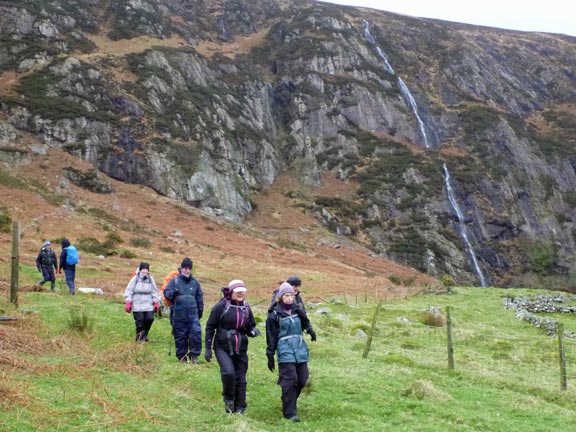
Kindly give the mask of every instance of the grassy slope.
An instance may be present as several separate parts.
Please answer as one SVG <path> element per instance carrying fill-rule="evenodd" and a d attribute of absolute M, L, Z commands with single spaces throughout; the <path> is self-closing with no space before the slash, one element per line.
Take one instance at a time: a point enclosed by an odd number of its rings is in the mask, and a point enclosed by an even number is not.
<path fill-rule="evenodd" d="M 367 327 L 376 306 L 361 299 L 330 304 L 331 316 L 310 313 L 320 339 L 311 348 L 311 384 L 300 400 L 301 430 L 326 431 L 364 430 L 395 431 L 532 431 L 571 430 L 576 419 L 573 409 L 574 390 L 559 391 L 558 341 L 526 323 L 515 319 L 512 311 L 504 309 L 501 296 L 536 291 L 458 288 L 454 295 L 423 295 L 383 303 L 369 358 L 361 358 L 366 341 L 355 336 L 356 328 Z M 153 342 L 142 346 L 133 343 L 133 319 L 115 299 L 87 295 L 67 296 L 62 289 L 56 296 L 45 293 L 26 293 L 21 295 L 21 308 L 38 311 L 37 315 L 28 315 L 18 323 L 0 326 L 3 336 L 11 328 L 18 327 L 18 334 L 30 343 L 10 352 L 0 351 L 1 381 L 0 385 L 1 429 L 5 431 L 79 430 L 166 431 L 278 431 L 294 429 L 294 425 L 282 420 L 276 375 L 266 369 L 264 337 L 251 340 L 248 394 L 248 416 L 225 416 L 221 399 L 219 372 L 216 362 L 192 366 L 177 364 L 173 352 L 169 357 L 170 329 L 167 319 L 157 320 L 152 329 Z M 452 306 L 456 369 L 447 370 L 445 328 L 430 328 L 418 323 L 423 312 L 431 306 Z M 66 328 L 70 309 L 82 305 L 95 318 L 93 333 L 88 337 L 72 333 Z M 575 340 L 566 341 L 569 370 L 575 361 Z M 575 330 L 576 322 L 572 316 L 561 316 L 568 330 Z M 263 303 L 254 308 L 257 317 L 263 321 L 265 311 Z"/>

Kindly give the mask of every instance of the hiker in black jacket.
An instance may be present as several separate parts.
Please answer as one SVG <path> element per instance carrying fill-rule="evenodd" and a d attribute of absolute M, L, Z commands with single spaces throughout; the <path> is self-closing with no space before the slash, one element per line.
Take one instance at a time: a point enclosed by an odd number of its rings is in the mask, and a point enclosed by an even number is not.
<path fill-rule="evenodd" d="M 201 354 L 202 346 L 202 339 L 200 319 L 202 318 L 204 308 L 203 293 L 200 284 L 192 275 L 193 262 L 189 257 L 185 257 L 180 266 L 180 274 L 169 281 L 164 291 L 164 295 L 171 303 L 170 315 L 177 357 L 180 362 L 198 364 L 197 357 Z"/>
<path fill-rule="evenodd" d="M 244 414 L 246 409 L 246 391 L 247 383 L 246 376 L 248 368 L 248 337 L 255 337 L 260 335 L 260 331 L 256 327 L 255 320 L 251 309 L 245 300 L 246 286 L 241 280 L 232 280 L 227 288 L 222 289 L 224 296 L 212 309 L 206 325 L 205 336 L 205 361 L 210 362 L 212 358 L 212 349 L 213 347 L 220 369 L 223 391 L 222 391 L 226 412 Z"/>
<path fill-rule="evenodd" d="M 43 279 L 39 283 L 40 286 L 49 281 L 51 282 L 51 286 L 50 291 L 53 292 L 55 291 L 55 275 L 58 269 L 58 265 L 56 256 L 54 252 L 51 247 L 51 241 L 45 241 L 36 259 L 36 266 L 38 271 L 42 273 Z"/>

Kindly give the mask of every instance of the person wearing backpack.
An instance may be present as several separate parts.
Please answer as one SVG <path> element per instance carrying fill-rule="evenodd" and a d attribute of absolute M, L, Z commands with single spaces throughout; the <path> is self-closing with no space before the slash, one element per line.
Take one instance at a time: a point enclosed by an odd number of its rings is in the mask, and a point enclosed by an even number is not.
<path fill-rule="evenodd" d="M 43 279 L 39 283 L 40 286 L 49 281 L 51 282 L 51 286 L 50 291 L 55 293 L 55 274 L 58 270 L 58 265 L 56 256 L 54 252 L 51 247 L 51 241 L 45 241 L 36 259 L 36 266 L 38 271 L 42 273 Z"/>
<path fill-rule="evenodd" d="M 280 285 L 276 298 L 276 305 L 269 311 L 266 323 L 266 335 L 268 367 L 272 373 L 275 368 L 275 353 L 277 357 L 279 374 L 278 383 L 282 390 L 282 409 L 284 417 L 294 422 L 299 422 L 300 420 L 297 414 L 297 401 L 302 390 L 308 381 L 309 373 L 308 367 L 309 351 L 303 337 L 304 328 L 310 335 L 312 341 L 316 341 L 316 335 L 304 310 L 296 306 L 294 301 L 295 291 L 289 283 L 285 282 Z"/>
<path fill-rule="evenodd" d="M 198 364 L 198 357 L 201 353 L 202 349 L 202 331 L 200 323 L 204 308 L 203 295 L 201 287 L 199 283 L 192 275 L 193 262 L 189 257 L 185 257 L 182 262 L 180 268 L 180 274 L 169 281 L 164 291 L 164 297 L 171 302 L 171 309 L 170 313 L 177 358 L 180 362 L 185 363 L 190 362 L 194 364 Z"/>
<path fill-rule="evenodd" d="M 60 257 L 60 263 L 58 273 L 61 274 L 63 269 L 65 276 L 66 282 L 69 288 L 70 295 L 75 295 L 75 287 L 76 265 L 78 264 L 79 260 L 78 252 L 75 246 L 72 246 L 67 238 L 64 238 L 61 243 L 62 249 Z"/>
<path fill-rule="evenodd" d="M 291 285 L 295 293 L 294 301 L 295 305 L 306 311 L 304 301 L 301 295 L 301 291 L 300 291 L 302 283 L 300 277 L 296 276 L 291 276 L 285 281 Z M 273 293 L 270 308 L 268 309 L 273 309 L 276 303 L 276 297 L 279 289 L 275 289 Z"/>
<path fill-rule="evenodd" d="M 149 342 L 148 334 L 154 321 L 154 314 L 160 311 L 160 306 L 161 296 L 154 279 L 149 272 L 150 268 L 149 264 L 142 261 L 139 265 L 137 274 L 132 277 L 127 286 L 124 293 L 126 314 L 132 312 L 136 328 L 136 342 Z"/>
<path fill-rule="evenodd" d="M 232 280 L 227 287 L 222 288 L 223 298 L 212 307 L 210 315 L 206 323 L 205 334 L 205 362 L 211 362 L 213 350 L 219 365 L 222 383 L 222 392 L 226 413 L 238 413 L 244 415 L 246 408 L 246 391 L 247 383 L 246 376 L 248 368 L 248 337 L 256 337 L 260 335 L 260 331 L 256 327 L 256 323 L 251 309 L 245 299 L 247 289 L 242 280 Z"/>

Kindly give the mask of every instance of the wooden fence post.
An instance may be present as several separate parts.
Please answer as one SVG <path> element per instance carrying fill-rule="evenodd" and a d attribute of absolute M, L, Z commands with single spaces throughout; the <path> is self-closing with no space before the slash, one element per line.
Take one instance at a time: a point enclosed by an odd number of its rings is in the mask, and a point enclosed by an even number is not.
<path fill-rule="evenodd" d="M 559 345 L 559 354 L 560 368 L 561 386 L 561 390 L 567 390 L 567 380 L 566 361 L 564 345 L 564 332 L 562 323 L 558 323 L 557 330 L 558 339 Z"/>
<path fill-rule="evenodd" d="M 18 298 L 19 276 L 19 248 L 20 228 L 19 221 L 13 221 L 12 234 L 12 245 L 11 268 L 10 300 L 11 303 L 18 307 Z"/>
<path fill-rule="evenodd" d="M 371 344 L 375 330 L 376 323 L 378 314 L 380 310 L 382 302 L 383 301 L 379 301 L 376 308 L 375 312 L 373 316 L 370 330 L 366 344 L 363 354 L 363 358 L 367 358 L 371 347 Z"/>
<path fill-rule="evenodd" d="M 452 338 L 452 326 L 451 321 L 450 306 L 446 306 L 447 320 L 447 338 L 448 360 L 448 365 L 449 369 L 454 369 L 454 352 Z"/>

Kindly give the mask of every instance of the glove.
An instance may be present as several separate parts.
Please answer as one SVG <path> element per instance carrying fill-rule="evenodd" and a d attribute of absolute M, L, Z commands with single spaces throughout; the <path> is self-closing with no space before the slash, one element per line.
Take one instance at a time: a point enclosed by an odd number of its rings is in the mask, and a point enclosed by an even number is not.
<path fill-rule="evenodd" d="M 160 306 L 158 302 L 154 302 L 153 305 L 153 309 L 155 313 L 158 313 L 160 309 Z"/>
<path fill-rule="evenodd" d="M 307 329 L 307 331 L 311 338 L 311 341 L 314 342 L 317 340 L 317 337 L 315 332 L 312 327 L 311 327 Z"/>
<path fill-rule="evenodd" d="M 207 363 L 211 362 L 212 356 L 212 350 L 208 348 L 208 349 L 205 350 L 204 358 Z"/>
<path fill-rule="evenodd" d="M 41 268 L 37 267 L 39 268 L 37 268 L 39 272 L 42 272 Z"/>
<path fill-rule="evenodd" d="M 62 274 L 62 269 L 60 269 L 62 268 L 58 269 L 58 274 Z"/>
<path fill-rule="evenodd" d="M 259 329 L 255 328 L 253 328 L 249 335 L 252 337 L 256 337 L 261 335 L 261 333 Z"/>
<path fill-rule="evenodd" d="M 274 357 L 273 355 L 269 355 L 268 358 L 268 369 L 272 372 L 274 372 L 275 366 L 275 362 Z"/>
<path fill-rule="evenodd" d="M 125 309 L 126 313 L 130 313 L 132 309 L 132 302 L 126 302 L 125 307 Z"/>

